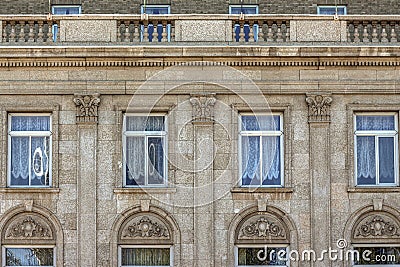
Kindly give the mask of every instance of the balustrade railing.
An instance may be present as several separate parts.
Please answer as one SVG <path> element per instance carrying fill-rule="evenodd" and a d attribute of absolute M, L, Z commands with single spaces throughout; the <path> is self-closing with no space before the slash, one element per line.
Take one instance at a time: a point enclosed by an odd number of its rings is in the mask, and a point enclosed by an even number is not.
<path fill-rule="evenodd" d="M 278 44 L 291 44 L 305 42 L 298 38 L 302 30 L 311 36 L 320 36 L 332 31 L 333 27 L 324 27 L 316 22 L 328 22 L 335 26 L 335 32 L 340 31 L 340 37 L 338 41 L 321 41 L 317 38 L 315 42 L 332 42 L 350 45 L 377 43 L 400 44 L 400 16 L 341 16 L 337 17 L 331 16 L 301 15 L 247 15 L 243 16 L 235 15 L 193 15 L 93 15 L 71 16 L 49 16 L 34 15 L 30 16 L 0 16 L 2 34 L 1 45 L 34 44 L 45 44 L 49 45 L 78 42 L 74 39 L 68 40 L 65 33 L 68 29 L 62 27 L 68 27 L 73 24 L 65 22 L 72 21 L 78 22 L 89 21 L 97 23 L 96 21 L 108 21 L 111 28 L 107 29 L 113 37 L 107 42 L 114 42 L 118 44 L 145 44 L 185 42 L 191 34 L 197 35 L 197 39 L 193 39 L 192 43 L 211 42 L 219 42 L 235 44 L 255 44 L 259 45 Z M 229 36 L 224 39 L 207 39 L 207 33 L 202 40 L 196 31 L 203 20 L 205 28 L 215 22 L 214 26 L 209 29 L 214 31 L 217 24 L 227 28 L 220 31 Z M 319 26 L 304 30 L 299 25 L 305 25 L 304 21 L 310 24 L 317 23 Z M 97 32 L 89 32 L 92 38 L 96 38 L 96 34 L 102 35 L 100 26 Z M 194 28 L 188 27 L 192 21 L 197 24 Z M 78 27 L 69 31 L 78 31 L 84 27 Z M 60 38 L 60 34 L 64 30 L 64 38 Z M 202 29 L 203 34 L 208 29 Z M 86 33 L 92 29 L 86 29 Z M 81 41 L 85 43 L 85 37 Z"/>

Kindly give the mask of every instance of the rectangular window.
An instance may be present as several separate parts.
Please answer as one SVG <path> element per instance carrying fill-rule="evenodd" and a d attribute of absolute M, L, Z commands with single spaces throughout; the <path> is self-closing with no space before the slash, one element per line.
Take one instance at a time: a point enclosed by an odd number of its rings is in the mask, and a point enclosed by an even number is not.
<path fill-rule="evenodd" d="M 54 266 L 55 261 L 55 257 L 54 248 L 45 248 L 41 247 L 33 248 L 9 247 L 4 247 L 3 252 L 5 255 L 5 263 L 2 265 L 7 267 L 12 266 L 41 266 L 50 267 Z"/>
<path fill-rule="evenodd" d="M 165 15 L 170 14 L 170 6 L 168 5 L 142 5 L 141 8 L 141 12 L 142 14 L 155 15 Z M 148 33 L 149 35 L 148 40 L 149 42 L 153 42 L 153 35 L 158 35 L 157 36 L 157 41 L 160 42 L 162 41 L 163 25 L 158 23 L 157 27 L 154 27 L 154 24 L 149 24 L 148 27 Z M 169 43 L 170 42 L 170 38 L 171 26 L 172 25 L 168 24 L 166 26 L 167 39 Z M 144 25 L 141 25 L 141 41 L 143 41 Z M 154 32 L 155 28 L 157 30 L 156 34 Z"/>
<path fill-rule="evenodd" d="M 280 266 L 284 267 L 289 266 L 287 260 L 281 259 L 286 257 L 287 250 L 287 246 L 278 246 L 280 245 L 275 246 L 271 243 L 271 247 L 261 246 L 245 246 L 243 245 L 239 247 L 235 247 L 235 254 L 236 252 L 235 261 L 236 261 L 235 266 L 239 267 L 256 266 Z"/>
<path fill-rule="evenodd" d="M 129 247 L 124 247 L 119 248 L 120 254 L 119 260 L 120 262 L 119 266 L 127 266 L 131 267 L 142 266 L 173 266 L 172 261 L 172 251 L 171 247 L 166 247 L 158 246 L 148 247 L 144 246 L 136 247 L 133 246 Z"/>
<path fill-rule="evenodd" d="M 354 116 L 355 133 L 354 138 L 355 148 L 356 184 L 360 186 L 395 186 L 398 182 L 398 132 L 397 114 L 358 114 Z"/>
<path fill-rule="evenodd" d="M 229 14 L 238 14 L 236 15 L 242 14 L 246 15 L 247 14 L 258 14 L 258 6 L 256 5 L 230 5 L 229 8 Z M 248 24 L 244 24 L 244 36 L 246 43 L 247 41 L 248 43 L 249 39 L 250 28 Z M 235 34 L 235 38 L 236 42 L 239 42 L 240 36 L 240 25 L 236 23 L 234 28 Z M 255 24 L 253 27 L 254 41 L 258 41 L 258 25 Z"/>
<path fill-rule="evenodd" d="M 9 119 L 9 136 L 8 140 L 9 156 L 9 186 L 16 187 L 37 187 L 50 186 L 51 182 L 51 117 L 47 115 L 10 114 Z"/>
<path fill-rule="evenodd" d="M 283 122 L 281 113 L 271 115 L 244 115 L 240 116 L 240 132 L 239 143 L 241 148 L 240 159 L 241 186 L 283 186 Z"/>
<path fill-rule="evenodd" d="M 125 182 L 125 186 L 162 186 L 166 185 L 166 157 L 165 153 L 166 137 L 166 116 L 136 116 L 126 115 L 124 118 L 124 150 L 125 162 L 124 166 Z"/>
<path fill-rule="evenodd" d="M 72 6 L 66 5 L 53 5 L 52 8 L 52 14 L 55 15 L 77 15 L 81 14 L 81 6 L 79 5 L 70 5 Z M 52 25 L 53 41 L 56 42 L 57 40 L 57 33 L 58 35 L 59 28 L 57 24 Z"/>
<path fill-rule="evenodd" d="M 341 15 L 346 15 L 347 13 L 346 6 L 318 6 L 317 9 L 317 14 L 320 15 L 336 15 L 334 14 Z"/>
<path fill-rule="evenodd" d="M 355 247 L 354 250 L 357 251 L 358 258 L 351 259 L 354 261 L 354 266 L 372 266 L 370 265 L 377 266 L 400 266 L 400 247 L 396 246 L 392 246 L 388 245 L 389 246 L 365 246 Z"/>

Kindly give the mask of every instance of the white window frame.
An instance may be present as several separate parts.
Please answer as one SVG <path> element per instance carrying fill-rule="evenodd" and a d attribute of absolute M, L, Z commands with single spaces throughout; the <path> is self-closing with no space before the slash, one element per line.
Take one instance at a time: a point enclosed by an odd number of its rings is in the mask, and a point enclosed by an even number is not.
<path fill-rule="evenodd" d="M 317 14 L 320 15 L 327 15 L 325 14 L 321 14 L 321 9 L 333 9 L 335 10 L 335 14 L 337 14 L 339 9 L 343 9 L 343 11 L 343 15 L 347 15 L 347 7 L 343 5 L 337 5 L 339 6 L 331 5 L 321 5 L 317 6 Z M 338 15 L 342 15 L 342 14 L 338 14 Z"/>
<path fill-rule="evenodd" d="M 232 8 L 241 8 L 242 6 L 245 7 L 255 7 L 256 9 L 256 13 L 254 14 L 244 14 L 247 15 L 258 15 L 259 13 L 259 6 L 257 5 L 229 5 L 229 14 L 232 15 Z M 254 41 L 257 42 L 258 40 L 258 29 L 259 25 L 258 24 L 254 24 L 253 27 Z M 239 24 L 235 24 L 234 26 L 235 26 L 234 30 L 239 26 Z M 244 24 L 247 25 L 248 27 L 248 24 Z"/>
<path fill-rule="evenodd" d="M 52 5 L 51 8 L 52 14 L 55 15 L 54 12 L 55 8 L 74 8 L 78 7 L 79 13 L 77 14 L 69 14 L 65 16 L 76 15 L 80 15 L 81 13 L 82 8 L 81 5 Z"/>
<path fill-rule="evenodd" d="M 149 114 L 133 113 L 124 114 L 123 121 L 123 160 L 123 186 L 126 187 L 140 188 L 141 187 L 166 187 L 168 183 L 167 160 L 168 146 L 167 148 L 168 142 L 167 138 L 168 134 L 168 116 L 164 113 L 153 113 Z M 127 157 L 126 138 L 131 136 L 138 136 L 145 137 L 145 147 L 147 148 L 147 139 L 150 137 L 162 137 L 163 143 L 163 158 L 164 184 L 148 184 L 148 159 L 147 150 L 145 152 L 145 185 L 126 185 L 126 161 Z M 164 131 L 126 131 L 126 116 L 130 117 L 141 116 L 149 116 L 147 117 L 156 116 L 160 116 L 164 117 Z"/>
<path fill-rule="evenodd" d="M 7 265 L 6 264 L 6 257 L 7 257 L 6 253 L 6 249 L 11 248 L 24 248 L 28 249 L 33 248 L 52 248 L 53 250 L 53 265 L 47 266 L 27 266 L 23 265 L 19 267 L 55 267 L 56 265 L 56 246 L 52 245 L 30 245 L 32 246 L 26 245 L 3 245 L 2 248 L 2 266 L 7 267 L 12 267 Z"/>
<path fill-rule="evenodd" d="M 8 187 L 31 188 L 46 188 L 52 186 L 52 156 L 53 158 L 52 151 L 52 117 L 50 113 L 42 113 L 38 114 L 28 113 L 9 113 L 8 116 L 8 156 L 7 185 Z M 31 159 L 29 156 L 29 185 L 11 185 L 11 154 L 12 156 L 11 139 L 13 137 L 49 137 L 49 160 L 48 164 L 49 172 L 49 185 L 31 185 Z M 11 131 L 11 123 L 12 117 L 17 117 L 19 116 L 45 117 L 49 117 L 49 121 L 50 131 Z"/>
<path fill-rule="evenodd" d="M 171 267 L 173 266 L 174 258 L 173 259 L 174 254 L 173 249 L 173 245 L 119 245 L 118 248 L 118 267 L 160 267 L 158 266 L 148 266 L 126 265 L 122 265 L 122 248 L 169 248 L 170 250 L 170 263 L 169 267 Z"/>
<path fill-rule="evenodd" d="M 279 243 L 277 244 L 236 244 L 234 247 L 235 267 L 264 267 L 268 266 L 279 267 L 286 267 L 290 266 L 290 261 L 289 257 L 287 257 L 288 259 L 286 265 L 239 265 L 238 260 L 238 249 L 241 248 L 256 248 L 265 249 L 265 247 L 270 248 L 286 248 L 286 252 L 288 256 L 289 251 L 289 245 L 285 244 L 281 244 Z M 269 257 L 269 255 L 266 256 Z"/>
<path fill-rule="evenodd" d="M 400 247 L 400 244 L 395 244 L 397 243 L 391 244 L 364 244 L 360 243 L 362 244 L 352 244 L 351 248 L 354 250 L 358 247 L 366 248 L 371 247 L 371 248 L 378 247 Z M 351 264 L 351 266 L 356 267 L 378 267 L 387 266 L 396 267 L 400 267 L 400 264 L 376 264 L 364 265 L 366 264 L 359 265 L 355 265 L 353 261 Z M 362 256 L 363 255 L 359 255 L 361 259 Z"/>
<path fill-rule="evenodd" d="M 243 112 L 239 114 L 239 121 L 238 125 L 239 139 L 238 141 L 239 149 L 238 148 L 239 153 L 238 157 L 239 161 L 239 178 L 241 187 L 274 187 L 272 188 L 280 187 L 284 187 L 284 180 L 285 182 L 284 172 L 284 122 L 283 124 L 284 114 L 281 112 L 273 112 L 268 114 L 262 113 L 256 113 L 256 114 L 249 112 Z M 243 169 L 242 168 L 242 136 L 273 136 L 280 137 L 280 152 L 281 170 L 280 168 L 281 174 L 281 180 L 279 185 L 262 185 L 262 175 L 260 175 L 260 185 L 243 185 L 242 182 Z M 242 116 L 275 116 L 280 115 L 280 131 L 242 131 Z M 262 142 L 260 144 L 260 153 L 262 154 Z M 262 163 L 262 156 L 260 154 L 260 160 Z M 261 174 L 264 168 L 260 168 Z"/>
<path fill-rule="evenodd" d="M 398 141 L 398 112 L 357 112 L 353 114 L 354 135 L 353 133 L 354 153 L 354 180 L 356 187 L 383 187 L 388 186 L 392 187 L 394 186 L 398 186 L 399 182 L 399 169 L 398 148 L 399 150 Z M 375 136 L 375 151 L 376 177 L 375 184 L 367 185 L 359 185 L 357 179 L 358 172 L 357 167 L 357 136 Z M 379 183 L 379 152 L 378 145 L 379 147 L 378 138 L 381 137 L 394 137 L 394 171 L 395 179 L 394 183 Z M 387 115 L 394 116 L 395 126 L 395 130 L 381 130 L 383 131 L 375 130 L 356 130 L 356 120 L 357 116 L 389 116 Z"/>
<path fill-rule="evenodd" d="M 146 9 L 148 7 L 159 8 L 163 8 L 167 7 L 168 9 L 168 14 L 171 14 L 171 6 L 169 5 L 146 5 Z M 167 42 L 170 42 L 171 40 L 171 24 L 167 24 L 166 27 L 167 38 Z M 140 29 L 140 41 L 143 42 L 144 25 L 141 25 Z M 141 14 L 144 14 L 144 9 L 145 5 L 141 5 Z M 150 14 L 153 16 L 157 16 L 157 14 Z M 158 40 L 155 42 L 159 42 Z M 154 42 L 154 41 L 155 40 L 151 41 Z"/>

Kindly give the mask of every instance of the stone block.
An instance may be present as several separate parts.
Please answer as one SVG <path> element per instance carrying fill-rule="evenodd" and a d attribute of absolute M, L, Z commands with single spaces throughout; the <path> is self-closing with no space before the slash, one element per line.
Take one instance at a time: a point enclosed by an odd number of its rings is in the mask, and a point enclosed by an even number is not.
<path fill-rule="evenodd" d="M 346 22 L 335 20 L 295 20 L 290 22 L 291 35 L 290 36 L 290 41 L 295 42 L 343 42 L 347 41 L 346 26 Z"/>
<path fill-rule="evenodd" d="M 117 26 L 117 20 L 75 20 L 60 20 L 60 38 L 61 42 L 116 42 Z"/>
<path fill-rule="evenodd" d="M 228 42 L 232 41 L 232 21 L 228 20 L 177 20 L 175 23 L 175 41 L 192 42 Z"/>

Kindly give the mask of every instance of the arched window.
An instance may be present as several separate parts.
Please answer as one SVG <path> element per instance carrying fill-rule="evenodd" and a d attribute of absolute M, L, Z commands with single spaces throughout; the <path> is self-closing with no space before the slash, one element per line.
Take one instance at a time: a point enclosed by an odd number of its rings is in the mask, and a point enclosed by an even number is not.
<path fill-rule="evenodd" d="M 284 222 L 279 217 L 274 214 L 265 212 L 256 212 L 245 217 L 237 226 L 235 234 L 235 266 L 245 267 L 246 266 L 289 266 L 289 261 L 286 260 L 290 243 L 290 232 Z"/>
<path fill-rule="evenodd" d="M 150 212 L 141 212 L 131 216 L 124 221 L 121 226 L 118 235 L 118 266 L 127 266 L 131 267 L 138 266 L 173 266 L 173 233 L 171 225 L 160 216 Z"/>
<path fill-rule="evenodd" d="M 388 212 L 382 211 L 373 211 L 362 215 L 357 219 L 351 233 L 351 238 L 352 248 L 354 251 L 351 261 L 354 266 L 400 266 L 400 222 L 398 217 Z"/>
<path fill-rule="evenodd" d="M 59 266 L 63 265 L 57 264 L 57 260 L 62 262 L 62 259 L 57 259 L 57 255 L 61 255 L 57 251 L 57 239 L 59 235 L 62 235 L 61 230 L 58 234 L 54 225 L 45 215 L 32 211 L 26 211 L 22 212 L 16 212 L 10 217 L 2 221 L 4 222 L 1 233 L 2 261 L 2 266 Z"/>

